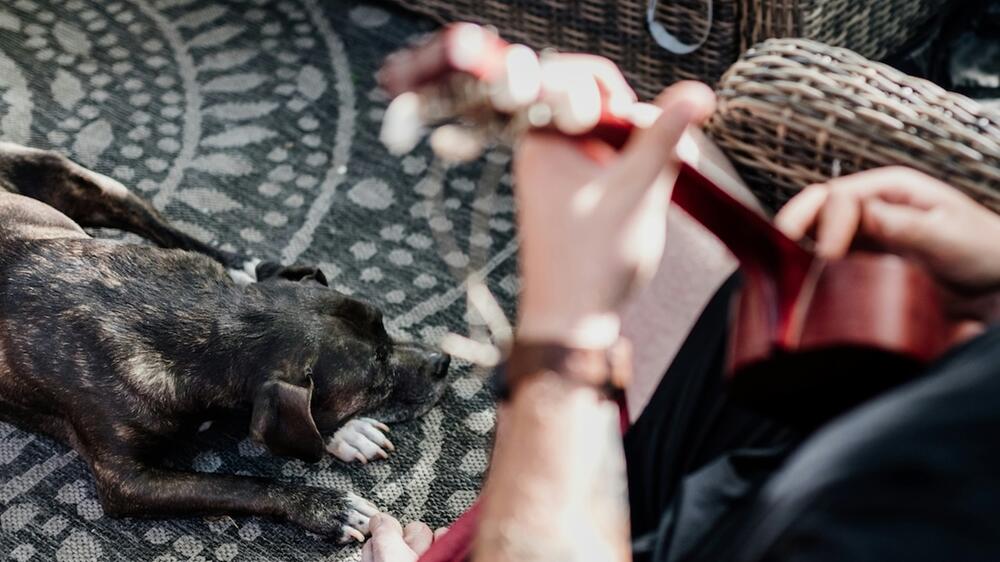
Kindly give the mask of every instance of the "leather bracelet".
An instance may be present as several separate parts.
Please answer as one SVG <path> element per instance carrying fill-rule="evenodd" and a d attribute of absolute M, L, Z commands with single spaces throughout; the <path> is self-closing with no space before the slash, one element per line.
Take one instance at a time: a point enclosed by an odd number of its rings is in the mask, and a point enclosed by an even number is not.
<path fill-rule="evenodd" d="M 522 384 L 547 372 L 552 372 L 569 381 L 598 389 L 609 398 L 619 395 L 632 377 L 632 351 L 630 341 L 620 338 L 615 344 L 608 348 L 590 349 L 569 347 L 559 343 L 515 341 L 505 361 L 497 370 L 494 381 L 497 398 L 502 401 L 509 400 Z"/>

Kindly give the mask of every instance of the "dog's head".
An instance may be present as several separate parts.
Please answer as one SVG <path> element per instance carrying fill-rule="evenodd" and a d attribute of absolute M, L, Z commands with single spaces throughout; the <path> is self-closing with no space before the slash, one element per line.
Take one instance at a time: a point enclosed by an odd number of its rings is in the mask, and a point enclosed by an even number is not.
<path fill-rule="evenodd" d="M 309 461 L 320 460 L 324 449 L 324 436 L 329 436 L 348 419 L 363 415 L 385 422 L 401 421 L 414 418 L 428 411 L 444 393 L 450 357 L 424 345 L 394 341 L 387 333 L 381 312 L 372 306 L 326 289 L 305 314 L 296 320 L 300 329 L 294 331 L 307 341 L 291 342 L 290 348 L 303 351 L 287 355 L 256 392 L 250 433 L 275 453 L 297 457 Z"/>

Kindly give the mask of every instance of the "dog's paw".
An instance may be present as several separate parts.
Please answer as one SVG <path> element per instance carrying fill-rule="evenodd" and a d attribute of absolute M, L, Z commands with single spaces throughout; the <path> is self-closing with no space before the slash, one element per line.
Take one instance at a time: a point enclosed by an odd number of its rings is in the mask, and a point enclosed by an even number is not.
<path fill-rule="evenodd" d="M 347 493 L 345 500 L 346 506 L 341 514 L 343 530 L 337 540 L 341 543 L 346 543 L 352 540 L 363 542 L 370 533 L 369 526 L 370 519 L 379 511 L 375 504 L 363 498 L 352 493 Z"/>
<path fill-rule="evenodd" d="M 364 464 L 378 458 L 384 459 L 388 458 L 388 451 L 395 451 L 394 445 L 383 433 L 390 431 L 387 425 L 370 418 L 356 418 L 349 421 L 328 438 L 326 445 L 326 451 L 344 462 L 358 461 Z"/>
<path fill-rule="evenodd" d="M 299 497 L 290 513 L 290 520 L 315 533 L 333 539 L 342 544 L 354 541 L 363 542 L 369 534 L 369 521 L 379 510 L 373 503 L 353 493 L 326 489 L 313 489 Z"/>

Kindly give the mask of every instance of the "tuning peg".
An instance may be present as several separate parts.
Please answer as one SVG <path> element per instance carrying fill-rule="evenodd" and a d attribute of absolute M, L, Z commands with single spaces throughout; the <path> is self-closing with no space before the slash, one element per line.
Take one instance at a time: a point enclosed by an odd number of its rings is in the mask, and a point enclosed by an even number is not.
<path fill-rule="evenodd" d="M 414 149 L 419 142 L 424 126 L 422 114 L 422 98 L 414 92 L 406 92 L 396 97 L 388 106 L 384 115 L 380 136 L 381 141 L 391 154 L 399 156 L 408 153 Z"/>
<path fill-rule="evenodd" d="M 456 125 L 443 125 L 435 130 L 431 135 L 429 141 L 433 152 L 443 160 L 452 163 L 462 163 L 474 160 L 482 154 L 486 144 L 486 139 L 483 132 L 479 129 L 469 128 Z"/>
<path fill-rule="evenodd" d="M 538 58 L 534 51 L 525 45 L 511 45 L 505 52 L 502 62 L 495 71 L 494 78 L 489 90 L 490 100 L 496 110 L 507 113 L 512 113 L 535 102 L 541 93 L 542 75 L 541 66 Z"/>
<path fill-rule="evenodd" d="M 602 95 L 597 83 L 592 77 L 580 73 L 572 65 L 551 57 L 547 57 L 541 63 L 542 83 L 549 106 L 553 109 L 553 121 L 561 132 L 572 135 L 584 133 L 594 127 L 600 120 L 602 111 Z"/>

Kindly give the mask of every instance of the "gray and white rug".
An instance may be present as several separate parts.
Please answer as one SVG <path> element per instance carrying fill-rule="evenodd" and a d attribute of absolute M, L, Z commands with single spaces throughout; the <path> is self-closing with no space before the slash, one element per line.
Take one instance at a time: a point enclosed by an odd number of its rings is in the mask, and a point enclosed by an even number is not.
<path fill-rule="evenodd" d="M 504 153 L 490 154 L 489 163 L 444 170 L 435 168 L 425 149 L 402 159 L 391 157 L 376 141 L 385 101 L 371 78 L 383 56 L 431 27 L 413 16 L 353 0 L 4 0 L 0 5 L 0 139 L 60 150 L 82 163 L 113 176 L 149 198 L 185 231 L 219 246 L 273 259 L 319 263 L 338 290 L 365 296 L 385 309 L 393 334 L 433 342 L 448 330 L 464 330 L 468 321 L 464 293 L 455 280 L 466 268 L 480 269 L 510 315 L 516 290 L 512 205 Z M 358 548 L 337 548 L 293 527 L 257 519 L 113 520 L 102 514 L 88 470 L 72 451 L 46 439 L 0 423 L 0 557 L 20 561 L 357 560 Z M 271 457 L 255 445 L 223 432 L 211 432 L 171 460 L 199 471 L 256 474 L 315 485 L 348 488 L 370 498 L 404 520 L 424 520 L 435 526 L 448 524 L 470 504 L 481 485 L 494 418 L 492 401 L 478 374 L 460 366 L 442 404 L 421 419 L 392 429 L 398 452 L 387 462 L 351 468 L 329 459 L 313 466 Z M 990 0 L 989 17 L 969 18 L 984 44 L 963 36 L 954 49 L 965 72 L 951 68 L 953 77 L 975 76 L 979 97 L 996 98 L 995 62 L 983 73 L 977 60 L 996 53 L 997 0 Z M 98 234 L 134 240 L 117 232 Z"/>
<path fill-rule="evenodd" d="M 81 163 L 115 177 L 152 201 L 183 229 L 204 241 L 266 258 L 319 263 L 336 290 L 366 297 L 385 309 L 391 333 L 434 343 L 447 330 L 466 330 L 466 302 L 454 272 L 480 267 L 509 313 L 516 290 L 512 206 L 504 154 L 494 154 L 495 165 L 436 170 L 425 150 L 401 159 L 390 156 L 376 140 L 386 102 L 371 78 L 383 56 L 429 28 L 430 24 L 384 7 L 343 0 L 7 0 L 0 4 L 0 139 L 63 151 Z M 0 423 L 0 557 L 19 561 L 150 560 L 354 560 L 360 555 L 357 547 L 339 548 L 289 526 L 258 519 L 115 520 L 103 515 L 87 468 L 71 449 Z M 248 441 L 211 431 L 202 442 L 178 453 L 175 462 L 201 471 L 265 475 L 290 481 L 355 490 L 403 519 L 447 525 L 473 501 L 481 483 L 494 421 L 492 398 L 477 374 L 460 366 L 442 404 L 421 419 L 392 428 L 398 451 L 389 461 L 351 468 L 331 459 L 315 465 L 271 457 Z M 483 189 L 483 173 L 500 175 L 500 195 Z"/>

